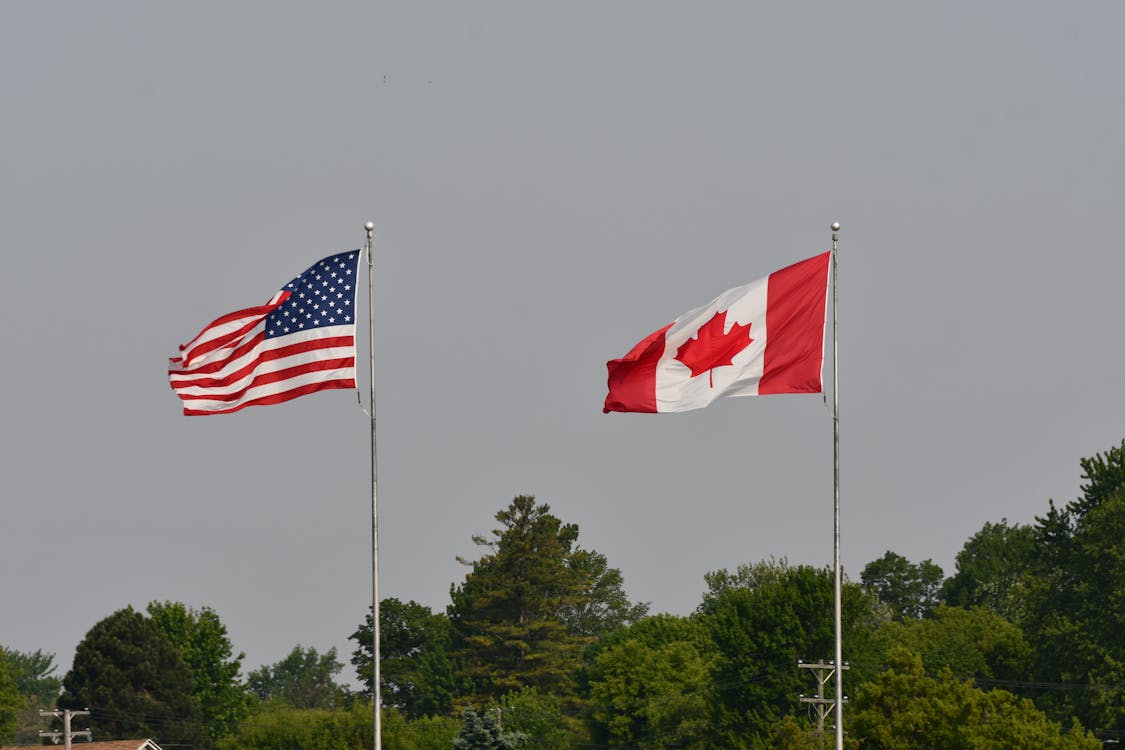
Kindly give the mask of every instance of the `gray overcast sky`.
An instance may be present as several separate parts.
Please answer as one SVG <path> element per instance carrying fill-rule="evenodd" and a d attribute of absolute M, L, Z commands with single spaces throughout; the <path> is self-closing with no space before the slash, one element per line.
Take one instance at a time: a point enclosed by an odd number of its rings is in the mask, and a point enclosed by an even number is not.
<path fill-rule="evenodd" d="M 369 425 L 352 392 L 335 391 L 224 417 L 184 418 L 166 380 L 166 358 L 216 315 L 259 303 L 320 257 L 363 244 L 363 221 L 375 220 L 382 593 L 442 609 L 465 571 L 454 558 L 479 556 L 471 540 L 515 494 L 533 493 L 624 573 L 628 593 L 659 611 L 688 614 L 700 600 L 705 572 L 773 557 L 829 566 L 832 555 L 831 410 L 815 395 L 725 399 L 702 411 L 676 415 L 602 415 L 606 360 L 717 293 L 829 248 L 829 222 L 840 221 L 843 561 L 851 578 L 887 550 L 940 563 L 948 575 L 965 540 L 988 521 L 1024 522 L 1078 493 L 1080 460 L 1125 438 L 1122 211 L 1125 200 L 1125 4 L 1118 2 L 869 3 L 96 3 L 20 1 L 0 3 L 0 206 L 5 272 L 1 275 L 4 541 L 0 548 L 0 644 L 54 652 L 65 670 L 86 630 L 114 610 L 163 598 L 216 609 L 250 668 L 280 660 L 296 643 L 351 654 L 348 638 L 370 604 Z"/>

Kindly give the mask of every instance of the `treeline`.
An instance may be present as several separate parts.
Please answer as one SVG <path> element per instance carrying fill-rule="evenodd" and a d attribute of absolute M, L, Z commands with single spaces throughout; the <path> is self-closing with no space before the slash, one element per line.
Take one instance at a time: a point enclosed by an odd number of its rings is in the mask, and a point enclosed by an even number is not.
<path fill-rule="evenodd" d="M 393 598 L 380 602 L 380 659 L 384 749 L 391 750 L 518 748 L 688 748 L 815 750 L 831 746 L 831 713 L 821 733 L 804 695 L 817 693 L 815 676 L 797 662 L 826 660 L 834 651 L 832 570 L 773 560 L 707 573 L 700 604 L 692 615 L 649 614 L 647 605 L 628 600 L 621 575 L 602 554 L 579 546 L 577 525 L 565 523 L 532 497 L 520 496 L 496 514 L 497 528 L 473 539 L 481 547 L 443 612 Z M 939 566 L 889 551 L 843 587 L 845 725 L 848 748 L 1101 748 L 1102 741 L 1125 738 L 1125 471 L 1125 443 L 1081 462 L 1084 480 L 1076 500 L 1048 507 L 1029 525 L 989 522 L 966 542 L 948 579 Z M 372 624 L 370 613 L 350 637 L 357 645 L 350 659 L 366 692 L 352 694 L 337 682 L 343 666 L 334 648 L 323 654 L 299 645 L 282 661 L 241 676 L 241 662 L 215 612 L 155 601 L 143 612 L 121 609 L 95 625 L 77 648 L 72 669 L 62 680 L 53 675 L 53 656 L 4 650 L 0 659 L 0 740 L 35 742 L 39 707 L 87 708 L 95 738 L 151 737 L 161 744 L 219 750 L 371 748 Z"/>

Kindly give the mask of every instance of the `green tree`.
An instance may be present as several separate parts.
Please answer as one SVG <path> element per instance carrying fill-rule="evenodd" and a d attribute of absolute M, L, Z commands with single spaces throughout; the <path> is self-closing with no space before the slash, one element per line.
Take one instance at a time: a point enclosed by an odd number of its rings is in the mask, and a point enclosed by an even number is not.
<path fill-rule="evenodd" d="M 18 689 L 15 671 L 9 661 L 7 650 L 0 650 L 0 742 L 7 742 L 14 739 L 19 725 L 19 714 L 25 702 Z"/>
<path fill-rule="evenodd" d="M 599 647 L 589 672 L 589 713 L 595 743 L 612 748 L 701 748 L 712 747 L 711 720 L 714 689 L 711 672 L 716 660 L 716 649 L 705 626 L 697 618 L 682 618 L 671 615 L 659 615 L 639 621 L 613 634 Z"/>
<path fill-rule="evenodd" d="M 592 592 L 600 590 L 595 579 L 599 570 L 612 591 L 620 578 L 607 579 L 608 572 L 588 553 L 577 549 L 578 526 L 561 522 L 546 504 L 537 504 L 532 496 L 517 496 L 508 507 L 495 515 L 501 526 L 492 532 L 492 538 L 476 535 L 473 540 L 488 551 L 476 562 L 461 561 L 472 568 L 461 585 L 451 589 L 450 615 L 458 641 L 455 653 L 461 664 L 461 674 L 472 687 L 464 702 L 481 704 L 527 686 L 558 696 L 573 696 L 582 651 L 594 638 L 587 633 L 601 630 L 595 621 L 606 613 L 621 612 L 615 605 L 607 605 L 601 612 L 591 604 Z"/>
<path fill-rule="evenodd" d="M 878 750 L 1005 750 L 1012 748 L 1035 748 L 1039 750 L 1098 750 L 1102 744 L 1076 724 L 1066 732 L 1061 725 L 1051 721 L 1029 701 L 1000 690 L 984 691 L 974 687 L 970 681 L 958 681 L 946 670 L 935 678 L 925 675 L 921 658 L 899 647 L 889 655 L 890 668 L 876 680 L 859 685 L 850 712 L 845 715 L 846 747 L 850 749 Z"/>
<path fill-rule="evenodd" d="M 964 607 L 986 607 L 1015 622 L 1022 620 L 1027 585 L 1035 555 L 1035 530 L 1029 525 L 1009 525 L 1006 518 L 997 523 L 987 523 L 967 541 L 956 557 L 956 573 L 943 583 L 942 598 L 949 605 Z"/>
<path fill-rule="evenodd" d="M 39 714 L 39 710 L 52 709 L 61 690 L 62 679 L 54 674 L 56 667 L 53 654 L 37 650 L 33 652 L 21 652 L 0 646 L 0 659 L 7 661 L 11 669 L 22 704 L 17 713 L 17 726 L 13 739 L 17 744 L 37 744 L 39 740 L 38 731 L 43 728 L 43 719 Z"/>
<path fill-rule="evenodd" d="M 561 702 L 553 696 L 542 694 L 534 688 L 525 688 L 504 695 L 499 701 L 491 702 L 485 712 L 497 715 L 497 722 L 503 729 L 527 735 L 527 746 L 539 750 L 568 750 L 574 742 L 583 742 L 587 737 L 575 732 L 575 720 L 563 714 Z"/>
<path fill-rule="evenodd" d="M 373 746 L 373 724 L 370 703 L 366 707 L 358 704 L 347 710 L 305 709 L 297 708 L 280 701 L 262 703 L 255 707 L 233 732 L 218 741 L 217 750 L 349 750 Z"/>
<path fill-rule="evenodd" d="M 943 580 L 943 570 L 929 559 L 917 564 L 912 563 L 904 557 L 888 550 L 883 557 L 867 564 L 861 574 L 861 581 L 864 588 L 874 593 L 880 602 L 889 607 L 895 618 L 900 620 L 927 617 L 940 601 L 940 593 Z"/>
<path fill-rule="evenodd" d="M 454 750 L 519 750 L 527 745 L 527 736 L 518 732 L 503 732 L 494 714 L 478 714 L 470 708 L 464 712 L 460 731 L 453 743 Z"/>
<path fill-rule="evenodd" d="M 162 746 L 189 745 L 199 748 L 209 747 L 190 670 L 174 646 L 154 622 L 128 606 L 112 614 L 94 625 L 77 647 L 72 667 L 63 680 L 63 691 L 56 704 L 63 709 L 91 709 L 86 722 L 92 729 L 96 738 L 152 737 Z"/>
<path fill-rule="evenodd" d="M 1035 520 L 1035 554 L 1027 581 L 1025 612 L 1020 622 L 1036 656 L 1036 682 L 1068 686 L 1065 690 L 1044 689 L 1036 697 L 1036 702 L 1058 721 L 1073 715 L 1093 729 L 1122 733 L 1125 729 L 1125 630 L 1120 626 L 1125 619 L 1125 537 L 1120 530 L 1125 529 L 1125 442 L 1120 446 L 1082 461 L 1082 496 L 1060 508 L 1051 500 L 1047 513 Z"/>
<path fill-rule="evenodd" d="M 347 702 L 348 692 L 334 680 L 344 665 L 337 659 L 337 651 L 334 646 L 322 655 L 313 647 L 305 648 L 298 644 L 285 658 L 273 664 L 251 671 L 247 678 L 247 688 L 262 701 L 279 701 L 298 709 L 330 709 L 340 707 Z"/>
<path fill-rule="evenodd" d="M 229 732 L 248 712 L 252 699 L 240 682 L 241 661 L 245 658 L 244 652 L 235 655 L 225 627 L 212 609 L 205 607 L 197 611 L 177 602 L 154 602 L 147 606 L 148 615 L 176 648 L 192 672 L 194 683 L 194 693 L 199 702 L 211 741 Z"/>
<path fill-rule="evenodd" d="M 834 652 L 833 581 L 832 570 L 801 566 L 792 567 L 784 562 L 761 563 L 741 578 L 752 582 L 752 588 L 729 584 L 737 575 L 710 576 L 720 587 L 706 596 L 698 612 L 718 650 L 718 659 L 713 672 L 716 688 L 714 729 L 718 734 L 713 746 L 732 748 L 751 748 L 765 742 L 772 726 L 784 716 L 804 712 L 798 695 L 811 692 L 810 677 L 796 667 L 798 659 L 824 658 Z M 870 650 L 870 633 L 877 618 L 871 597 L 855 584 L 844 584 L 842 602 L 845 654 L 850 659 Z"/>
<path fill-rule="evenodd" d="M 570 566 L 578 572 L 581 580 L 585 582 L 585 591 L 569 606 L 562 609 L 560 616 L 572 633 L 587 637 L 598 638 L 620 627 L 641 619 L 648 613 L 649 603 L 631 603 L 624 590 L 623 576 L 618 569 L 609 567 L 606 556 L 595 551 L 577 550 L 571 557 Z"/>
<path fill-rule="evenodd" d="M 384 706 L 400 710 L 408 718 L 451 713 L 453 699 L 457 692 L 456 665 L 451 655 L 453 631 L 449 618 L 413 601 L 404 603 L 393 597 L 380 602 L 381 698 Z M 372 690 L 372 660 L 373 638 L 370 611 L 364 623 L 350 636 L 358 645 L 351 658 L 360 680 L 366 687 L 369 695 Z"/>
<path fill-rule="evenodd" d="M 901 647 L 921 656 L 926 671 L 933 672 L 948 668 L 955 677 L 1003 681 L 1026 680 L 1032 656 L 1030 647 L 1019 628 L 993 611 L 982 608 L 969 609 L 938 606 L 930 619 L 886 623 L 875 633 L 874 642 L 883 660 L 895 647 Z"/>

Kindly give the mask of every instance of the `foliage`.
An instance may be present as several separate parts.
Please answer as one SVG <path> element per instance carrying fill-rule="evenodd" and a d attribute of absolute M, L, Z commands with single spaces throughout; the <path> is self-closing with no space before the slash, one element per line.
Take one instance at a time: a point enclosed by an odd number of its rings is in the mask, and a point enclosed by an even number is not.
<path fill-rule="evenodd" d="M 947 668 L 958 678 L 975 678 L 989 680 L 1025 680 L 1032 651 L 1020 629 L 993 611 L 981 608 L 972 609 L 938 606 L 930 619 L 886 623 L 876 633 L 874 640 L 882 658 L 895 647 L 902 647 L 921 656 L 925 668 L 931 672 Z"/>
<path fill-rule="evenodd" d="M 25 702 L 18 689 L 16 675 L 8 657 L 9 652 L 5 649 L 0 649 L 0 742 L 8 742 L 15 738 L 19 722 L 19 713 Z"/>
<path fill-rule="evenodd" d="M 218 741 L 216 750 L 352 750 L 373 745 L 373 721 L 370 703 L 365 708 L 359 703 L 349 710 L 301 709 L 279 701 L 260 704 L 253 709 L 250 715 L 242 721 L 234 732 Z"/>
<path fill-rule="evenodd" d="M 454 750 L 518 750 L 527 746 L 527 736 L 519 732 L 504 732 L 493 713 L 478 714 L 471 709 L 464 711 L 461 730 L 453 743 Z"/>
<path fill-rule="evenodd" d="M 373 720 L 371 703 L 358 701 L 346 709 L 298 709 L 277 700 L 259 704 L 234 732 L 217 743 L 217 750 L 354 750 L 373 747 Z M 461 723 L 452 718 L 424 718 L 411 721 L 395 710 L 384 710 L 382 716 L 382 747 L 386 750 L 449 750 Z"/>
<path fill-rule="evenodd" d="M 953 678 L 948 670 L 936 677 L 925 676 L 921 658 L 899 647 L 890 654 L 890 669 L 874 681 L 859 685 L 852 710 L 845 716 L 846 748 L 869 750 L 1002 750 L 1015 747 L 1048 750 L 1097 750 L 1102 744 L 1078 726 L 1067 732 L 1058 724 L 1051 721 L 1029 701 L 1000 690 L 984 691 Z"/>
<path fill-rule="evenodd" d="M 939 602 L 943 575 L 943 570 L 929 559 L 917 564 L 912 563 L 904 557 L 888 550 L 883 557 L 867 564 L 861 574 L 861 581 L 864 588 L 874 593 L 880 602 L 889 607 L 895 619 L 902 620 L 927 617 Z"/>
<path fill-rule="evenodd" d="M 383 706 L 400 710 L 409 718 L 450 713 L 454 696 L 457 692 L 455 663 L 451 655 L 453 631 L 449 618 L 413 601 L 404 603 L 394 597 L 380 601 L 381 698 Z M 351 659 L 359 678 L 366 686 L 369 694 L 372 690 L 372 652 L 373 648 L 372 619 L 369 612 L 365 621 L 350 637 L 359 644 Z"/>
<path fill-rule="evenodd" d="M 1052 503 L 1047 516 L 1037 519 L 1037 563 L 1028 593 L 1027 615 L 1022 624 L 1036 656 L 1036 681 L 1044 683 L 1064 683 L 1085 689 L 1044 691 L 1036 700 L 1058 719 L 1076 715 L 1086 726 L 1119 732 L 1125 728 L 1125 634 L 1120 624 L 1125 620 L 1125 541 L 1120 530 L 1125 529 L 1125 488 L 1111 495 L 1093 481 L 1089 486 L 1091 494 L 1059 511 Z"/>
<path fill-rule="evenodd" d="M 589 634 L 605 630 L 606 624 L 598 625 L 598 618 L 623 618 L 629 615 L 621 606 L 619 578 L 589 553 L 576 548 L 578 526 L 561 522 L 546 504 L 537 504 L 532 496 L 517 496 L 508 507 L 495 515 L 501 527 L 493 530 L 491 539 L 478 535 L 472 539 L 489 552 L 474 562 L 462 585 L 451 589 L 452 602 L 449 610 L 458 643 L 455 653 L 461 662 L 461 675 L 471 686 L 462 703 L 483 703 L 524 687 L 535 687 L 544 692 L 560 696 L 573 696 L 582 651 L 594 638 Z M 595 602 L 595 594 L 604 598 Z"/>
<path fill-rule="evenodd" d="M 559 616 L 568 626 L 570 631 L 581 636 L 598 638 L 624 625 L 637 621 L 648 613 L 649 603 L 631 603 L 624 592 L 622 573 L 618 569 L 609 567 L 606 556 L 595 551 L 577 550 L 571 557 L 570 566 L 576 570 L 585 584 L 584 594 L 569 606 L 564 606 Z"/>
<path fill-rule="evenodd" d="M 72 667 L 63 680 L 64 691 L 56 703 L 61 709 L 91 709 L 86 722 L 94 732 L 94 738 L 148 737 L 167 747 L 187 744 L 201 749 L 209 746 L 208 736 L 202 731 L 201 714 L 191 672 L 174 646 L 154 622 L 128 607 L 112 614 L 94 625 L 77 647 Z"/>
<path fill-rule="evenodd" d="M 723 587 L 704 600 L 698 612 L 717 648 L 718 657 L 714 675 L 716 695 L 714 729 L 718 735 L 713 745 L 744 749 L 764 740 L 773 724 L 785 715 L 802 711 L 798 695 L 809 691 L 809 677 L 796 667 L 798 659 L 823 658 L 834 651 L 833 600 L 833 576 L 831 570 L 775 563 L 761 563 L 749 578 L 754 587 Z M 843 586 L 843 639 L 856 652 L 864 651 L 874 619 L 871 598 L 853 583 Z M 711 580 L 729 581 L 729 576 L 711 576 Z"/>
<path fill-rule="evenodd" d="M 572 746 L 572 741 L 586 739 L 576 733 L 570 718 L 563 715 L 559 700 L 553 696 L 544 695 L 534 688 L 526 688 L 506 694 L 498 701 L 491 702 L 485 713 L 495 713 L 498 725 L 505 730 L 522 733 L 527 736 L 527 746 L 539 750 L 566 750 Z"/>
<path fill-rule="evenodd" d="M 957 572 L 943 584 L 942 597 L 946 604 L 963 607 L 986 607 L 1015 622 L 1022 620 L 1022 608 L 1035 551 L 1035 530 L 1029 525 L 1009 525 L 1006 518 L 997 523 L 986 523 L 983 528 L 968 540 L 956 557 Z"/>
<path fill-rule="evenodd" d="M 314 647 L 305 648 L 298 644 L 283 660 L 253 671 L 247 677 L 247 688 L 261 700 L 276 700 L 296 708 L 309 709 L 314 708 L 329 709 L 344 705 L 348 698 L 348 692 L 333 679 L 342 670 L 343 665 L 337 658 L 337 648 L 333 647 L 323 654 L 319 654 Z"/>
<path fill-rule="evenodd" d="M 399 712 L 392 710 L 384 710 L 382 720 L 382 750 L 450 750 L 460 729 L 460 722 L 454 717 L 421 717 L 414 719 L 409 719 Z M 371 706 L 369 702 L 365 707 L 369 718 L 371 713 Z"/>
<path fill-rule="evenodd" d="M 785 715 L 771 726 L 769 736 L 765 746 L 773 750 L 827 750 L 834 746 L 834 737 L 832 732 L 819 732 L 814 728 L 810 728 L 808 721 L 800 721 L 789 715 Z"/>
<path fill-rule="evenodd" d="M 10 667 L 20 698 L 20 705 L 17 711 L 17 726 L 12 739 L 19 744 L 39 744 L 38 731 L 43 728 L 43 720 L 38 711 L 52 709 L 61 690 L 62 679 L 55 675 L 54 655 L 40 650 L 25 653 L 0 646 L 0 661 L 6 661 Z"/>
<path fill-rule="evenodd" d="M 241 663 L 246 654 L 235 655 L 225 627 L 212 609 L 205 607 L 197 611 L 177 602 L 154 602 L 147 606 L 148 615 L 176 648 L 192 673 L 194 681 L 194 693 L 199 702 L 204 721 L 212 741 L 229 732 L 248 712 L 252 698 L 239 682 Z"/>
<path fill-rule="evenodd" d="M 11 668 L 18 692 L 23 696 L 38 698 L 41 705 L 47 708 L 53 704 L 58 695 L 62 685 L 61 678 L 53 674 L 57 668 L 54 663 L 55 655 L 38 650 L 31 652 L 21 652 L 0 646 L 0 657 L 6 660 Z"/>
<path fill-rule="evenodd" d="M 711 746 L 710 723 L 714 689 L 711 673 L 717 655 L 706 627 L 697 619 L 681 618 L 670 615 L 657 615 L 640 621 L 615 633 L 597 653 L 589 673 L 590 695 L 589 699 L 590 719 L 596 743 L 612 748 L 705 748 Z"/>

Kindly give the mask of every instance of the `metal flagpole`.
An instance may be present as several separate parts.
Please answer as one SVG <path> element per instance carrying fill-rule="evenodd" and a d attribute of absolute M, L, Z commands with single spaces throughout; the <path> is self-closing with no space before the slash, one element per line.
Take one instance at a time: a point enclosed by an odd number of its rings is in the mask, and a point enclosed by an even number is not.
<path fill-rule="evenodd" d="M 368 273 L 369 340 L 370 352 L 370 414 L 371 446 L 371 497 L 372 519 L 372 601 L 373 667 L 372 673 L 373 685 L 374 750 L 381 750 L 381 696 L 379 603 L 378 547 L 377 494 L 377 458 L 375 382 L 374 331 L 374 279 L 372 253 L 374 223 L 369 221 L 364 224 L 367 236 L 366 246 Z"/>
<path fill-rule="evenodd" d="M 831 224 L 832 236 L 833 329 L 833 384 L 834 466 L 834 616 L 835 638 L 835 746 L 836 750 L 843 750 L 843 686 L 842 675 L 843 671 L 842 648 L 842 610 L 841 599 L 842 591 L 840 515 L 839 412 L 838 385 L 838 308 L 837 285 L 837 244 L 840 225 L 837 221 Z"/>

